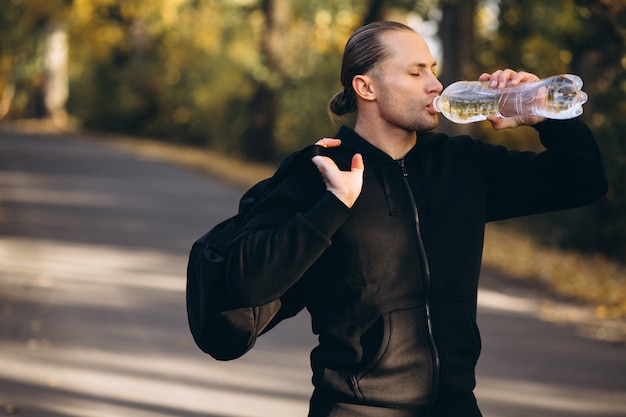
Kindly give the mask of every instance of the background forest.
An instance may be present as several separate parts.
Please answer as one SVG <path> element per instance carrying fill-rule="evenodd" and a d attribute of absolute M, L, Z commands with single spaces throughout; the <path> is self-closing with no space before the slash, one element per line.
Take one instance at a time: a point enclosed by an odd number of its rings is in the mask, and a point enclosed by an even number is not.
<path fill-rule="evenodd" d="M 341 53 L 348 36 L 357 27 L 372 20 L 400 20 L 418 29 L 429 41 L 440 63 L 440 78 L 445 85 L 460 79 L 476 79 L 480 73 L 506 67 L 534 72 L 541 78 L 560 73 L 580 74 L 590 98 L 582 115 L 599 138 L 610 182 L 609 194 L 596 205 L 557 216 L 545 215 L 513 223 L 552 245 L 602 253 L 621 261 L 626 258 L 626 86 L 626 0 L 321 0 L 313 2 L 278 0 L 5 0 L 0 3 L 0 119 L 47 118 L 62 126 L 75 123 L 87 129 L 135 135 L 206 148 L 255 161 L 274 162 L 296 148 L 333 133 L 341 121 L 331 121 L 326 110 L 328 100 L 338 90 Z M 528 148 L 538 144 L 521 142 L 522 129 L 495 133 L 485 124 L 458 126 L 443 122 L 441 128 L 450 132 L 466 131 L 491 141 Z"/>

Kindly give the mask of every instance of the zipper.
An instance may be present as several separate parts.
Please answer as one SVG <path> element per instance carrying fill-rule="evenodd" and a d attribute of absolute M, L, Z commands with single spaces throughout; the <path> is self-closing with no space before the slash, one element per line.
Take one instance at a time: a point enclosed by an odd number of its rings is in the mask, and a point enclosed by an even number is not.
<path fill-rule="evenodd" d="M 431 349 L 433 366 L 433 381 L 431 406 L 436 399 L 438 393 L 440 374 L 440 356 L 435 339 L 432 318 L 431 295 L 432 280 L 429 262 L 425 248 L 421 231 L 419 213 L 416 200 L 408 179 L 408 173 L 403 159 L 397 161 L 400 166 L 404 180 L 414 213 L 419 253 L 422 260 L 424 276 L 425 292 L 424 296 L 429 343 Z"/>

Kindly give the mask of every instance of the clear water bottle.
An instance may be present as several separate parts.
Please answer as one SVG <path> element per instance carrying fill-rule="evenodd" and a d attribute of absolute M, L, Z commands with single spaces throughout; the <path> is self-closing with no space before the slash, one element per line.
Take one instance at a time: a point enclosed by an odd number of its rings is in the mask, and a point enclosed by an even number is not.
<path fill-rule="evenodd" d="M 452 84 L 442 91 L 440 96 L 436 97 L 433 104 L 434 108 L 452 122 L 464 124 L 485 120 L 489 116 L 503 117 L 524 116 L 541 116 L 552 119 L 569 119 L 579 116 L 583 111 L 582 106 L 587 100 L 587 94 L 581 90 L 583 83 L 579 76 L 568 74 L 563 74 L 550 77 L 536 82 L 520 84 L 502 89 L 489 87 L 489 82 L 471 81 L 460 81 Z"/>

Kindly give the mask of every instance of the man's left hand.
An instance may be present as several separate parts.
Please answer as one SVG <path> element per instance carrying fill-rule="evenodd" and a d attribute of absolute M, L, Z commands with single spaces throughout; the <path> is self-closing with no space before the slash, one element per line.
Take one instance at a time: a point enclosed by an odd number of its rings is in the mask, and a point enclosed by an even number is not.
<path fill-rule="evenodd" d="M 506 87 L 514 86 L 528 82 L 535 82 L 541 80 L 534 74 L 522 71 L 517 72 L 511 69 L 497 70 L 493 73 L 484 73 L 479 77 L 479 81 L 489 82 L 489 87 L 502 89 Z M 504 118 L 492 116 L 487 119 L 492 125 L 495 130 L 500 130 L 509 128 L 513 128 L 524 125 L 534 125 L 546 119 L 540 116 L 520 116 Z"/>

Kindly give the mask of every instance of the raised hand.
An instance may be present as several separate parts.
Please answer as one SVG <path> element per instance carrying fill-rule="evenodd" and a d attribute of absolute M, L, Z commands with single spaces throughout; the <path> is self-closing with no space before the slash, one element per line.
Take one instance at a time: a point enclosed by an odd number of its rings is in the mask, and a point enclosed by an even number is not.
<path fill-rule="evenodd" d="M 534 74 L 522 71 L 517 72 L 511 69 L 497 70 L 493 73 L 484 73 L 479 77 L 479 81 L 488 82 L 490 87 L 503 89 L 508 86 L 513 86 L 527 82 L 532 82 L 539 81 L 539 77 Z M 498 130 L 517 127 L 523 125 L 533 125 L 546 119 L 539 116 L 513 117 L 503 118 L 492 116 L 487 119 L 492 125 L 494 129 Z"/>
<path fill-rule="evenodd" d="M 316 165 L 328 190 L 332 193 L 349 208 L 356 202 L 362 190 L 364 166 L 362 155 L 357 153 L 352 158 L 350 171 L 341 171 L 332 159 L 324 156 L 316 156 L 312 158 L 313 163 Z M 326 147 L 335 147 L 340 145 L 341 141 L 339 139 L 323 138 L 315 144 Z"/>

